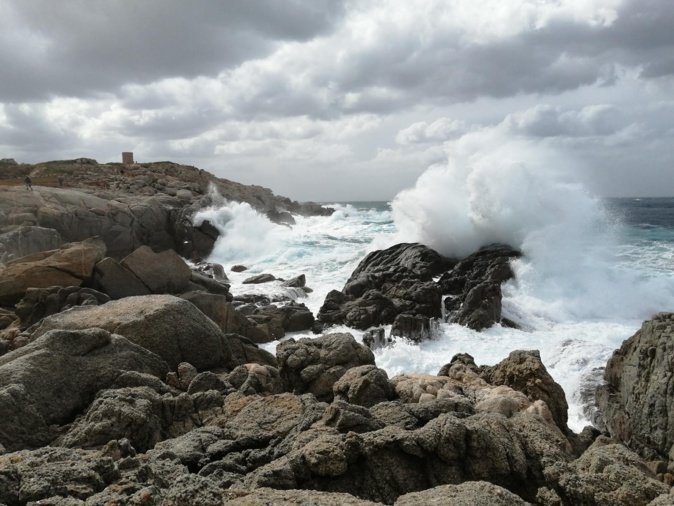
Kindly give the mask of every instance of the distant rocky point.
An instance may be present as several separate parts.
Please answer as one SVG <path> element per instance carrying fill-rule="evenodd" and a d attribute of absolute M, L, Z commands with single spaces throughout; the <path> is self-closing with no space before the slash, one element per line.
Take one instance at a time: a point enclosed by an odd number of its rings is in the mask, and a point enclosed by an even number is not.
<path fill-rule="evenodd" d="M 0 262 L 99 235 L 106 243 L 108 255 L 120 259 L 144 244 L 157 250 L 174 249 L 185 258 L 201 260 L 208 256 L 219 233 L 207 220 L 194 229 L 191 219 L 197 211 L 214 204 L 214 194 L 230 201 L 245 202 L 275 223 L 294 224 L 293 215 L 329 215 L 334 211 L 312 202 L 300 203 L 273 193 L 270 189 L 255 185 L 245 185 L 217 177 L 206 171 L 168 161 L 126 165 L 119 163 L 99 164 L 96 160 L 85 158 L 22 165 L 8 158 L 0 160 Z M 32 178 L 33 191 L 27 191 L 22 180 L 27 174 Z"/>

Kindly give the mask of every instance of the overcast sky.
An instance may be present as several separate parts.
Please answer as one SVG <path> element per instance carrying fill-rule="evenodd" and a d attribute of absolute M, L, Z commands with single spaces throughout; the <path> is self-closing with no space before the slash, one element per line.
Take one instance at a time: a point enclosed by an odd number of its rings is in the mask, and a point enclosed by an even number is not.
<path fill-rule="evenodd" d="M 121 151 L 133 151 L 138 162 L 169 160 L 196 166 L 236 181 L 267 186 L 279 194 L 302 200 L 387 200 L 413 183 L 430 165 L 444 162 L 451 147 L 465 136 L 529 138 L 559 151 L 562 160 L 579 160 L 583 168 L 580 176 L 591 191 L 603 196 L 674 196 L 674 3 L 670 0 L 375 0 L 59 0 L 0 0 L 0 157 L 29 163 L 90 156 L 100 162 L 121 161 Z"/>

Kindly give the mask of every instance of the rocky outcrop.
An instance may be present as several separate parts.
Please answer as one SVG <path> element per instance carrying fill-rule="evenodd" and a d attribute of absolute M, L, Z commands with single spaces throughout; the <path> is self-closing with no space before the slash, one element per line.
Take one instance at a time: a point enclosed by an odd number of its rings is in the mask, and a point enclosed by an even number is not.
<path fill-rule="evenodd" d="M 28 288 L 47 288 L 53 286 L 79 286 L 91 280 L 95 264 L 104 258 L 105 252 L 105 245 L 100 238 L 92 238 L 79 243 L 73 243 L 62 246 L 61 249 L 38 253 L 10 261 L 4 269 L 0 269 L 0 305 L 13 305 L 23 298 Z"/>
<path fill-rule="evenodd" d="M 514 351 L 505 359 L 494 366 L 484 366 L 480 368 L 479 375 L 488 383 L 492 385 L 504 385 L 525 394 L 530 401 L 541 400 L 546 404 L 553 418 L 555 424 L 564 432 L 568 432 L 568 406 L 563 389 L 550 375 L 541 360 L 540 353 L 536 350 L 530 351 Z"/>
<path fill-rule="evenodd" d="M 281 342 L 277 348 L 277 358 L 281 377 L 287 390 L 299 394 L 307 392 L 314 394 L 318 400 L 333 400 L 333 385 L 351 368 L 363 365 L 374 365 L 374 356 L 368 348 L 357 343 L 351 334 L 337 333 L 327 335 L 314 339 L 305 338 L 298 341 L 291 339 Z"/>
<path fill-rule="evenodd" d="M 150 293 L 158 294 L 163 293 L 180 293 L 185 290 L 192 274 L 191 270 L 183 260 L 172 250 L 167 250 L 156 254 L 149 246 L 141 246 L 123 259 L 121 265 L 127 269 L 149 289 Z"/>
<path fill-rule="evenodd" d="M 190 260 L 202 260 L 208 256 L 220 232 L 209 222 L 193 223 L 195 212 L 215 204 L 209 192 L 213 191 L 218 201 L 227 200 L 246 202 L 262 214 L 279 223 L 293 222 L 291 213 L 303 215 L 330 215 L 334 210 L 312 203 L 300 203 L 275 195 L 268 188 L 244 185 L 216 177 L 202 170 L 169 162 L 124 166 L 120 164 L 99 164 L 94 160 L 76 159 L 19 167 L 23 174 L 31 173 L 35 190 L 27 193 L 22 186 L 0 188 L 0 260 L 6 260 L 56 247 L 65 242 L 76 242 L 99 235 L 106 244 L 110 256 L 119 260 L 144 244 L 156 251 L 173 249 Z M 67 173 L 65 188 L 58 185 L 57 179 Z"/>
<path fill-rule="evenodd" d="M 390 378 L 373 364 L 371 352 L 346 334 L 282 343 L 278 350 L 279 370 L 270 365 L 244 364 L 226 373 L 215 369 L 201 372 L 186 362 L 167 375 L 168 365 L 153 353 L 98 328 L 84 331 L 52 331 L 0 359 L 0 378 L 6 377 L 8 386 L 0 391 L 0 404 L 6 416 L 0 426 L 1 442 L 10 453 L 0 456 L 0 503 L 21 504 L 27 501 L 86 501 L 90 503 L 158 503 L 221 504 L 224 499 L 274 502 L 312 500 L 327 504 L 358 504 L 358 500 L 389 504 L 448 503 L 462 504 L 629 505 L 666 504 L 669 488 L 661 469 L 653 470 L 638 456 L 609 438 L 600 438 L 579 457 L 556 422 L 548 405 L 556 398 L 536 353 L 518 352 L 494 367 L 478 367 L 468 355 L 459 355 L 436 376 L 407 374 Z M 49 443 L 51 448 L 21 449 Z M 63 398 L 60 392 L 63 388 L 74 395 Z M 284 390 L 315 392 L 298 395 Z"/>
<path fill-rule="evenodd" d="M 354 271 L 342 290 L 329 292 L 317 316 L 316 332 L 330 325 L 345 325 L 362 330 L 386 324 L 394 324 L 393 334 L 417 342 L 426 339 L 432 334 L 432 319 L 438 319 L 442 316 L 441 299 L 445 295 L 444 307 L 448 320 L 459 323 L 475 330 L 482 330 L 498 323 L 513 324 L 503 321 L 501 313 L 501 284 L 514 276 L 509 263 L 522 254 L 506 245 L 491 245 L 458 262 L 443 257 L 436 252 L 420 244 L 399 244 L 386 250 L 370 253 Z"/>
<path fill-rule="evenodd" d="M 310 330 L 314 323 L 314 317 L 310 310 L 303 304 L 294 303 L 290 303 L 283 306 L 269 305 L 257 308 L 248 318 L 259 325 L 266 325 L 270 328 L 277 329 L 282 329 L 274 334 L 282 336 L 287 332 L 294 332 Z"/>
<path fill-rule="evenodd" d="M 607 364 L 604 375 L 605 384 L 598 387 L 597 394 L 597 403 L 605 425 L 612 437 L 627 444 L 631 448 L 650 459 L 673 459 L 671 449 L 674 444 L 674 406 L 671 393 L 674 386 L 674 379 L 672 375 L 672 357 L 674 353 L 674 313 L 660 313 L 644 323 L 637 333 L 622 343 L 621 347 L 613 353 Z"/>
<path fill-rule="evenodd" d="M 451 268 L 451 262 L 429 248 L 419 244 L 399 244 L 386 250 L 373 252 L 366 256 L 354 271 L 341 292 L 334 290 L 327 295 L 326 299 L 317 316 L 318 323 L 322 326 L 345 324 L 354 328 L 365 330 L 369 327 L 392 323 L 398 314 L 406 314 L 431 318 L 441 317 L 441 290 L 431 279 Z"/>
<path fill-rule="evenodd" d="M 69 422 L 92 402 L 97 392 L 110 386 L 124 371 L 135 371 L 152 375 L 163 379 L 168 371 L 168 365 L 156 355 L 118 335 L 112 335 L 101 328 L 75 331 L 55 330 L 47 332 L 24 347 L 0 357 L 0 403 L 3 416 L 0 420 L 0 443 L 7 449 L 33 448 L 47 444 L 54 438 L 56 425 L 63 425 Z"/>
<path fill-rule="evenodd" d="M 501 322 L 501 284 L 514 276 L 510 263 L 513 259 L 521 257 L 521 253 L 506 245 L 495 244 L 484 248 L 460 261 L 453 269 L 442 275 L 438 281 L 443 294 L 448 296 L 445 300 L 445 307 L 449 320 L 476 330 L 481 330 Z"/>
<path fill-rule="evenodd" d="M 68 311 L 45 318 L 31 333 L 31 338 L 35 339 L 52 329 L 80 330 L 98 327 L 120 335 L 156 354 L 166 361 L 171 369 L 176 369 L 181 362 L 188 362 L 200 370 L 216 367 L 231 367 L 231 351 L 226 338 L 218 326 L 188 301 L 169 295 L 150 295 L 139 297 L 130 297 L 98 306 L 79 306 Z"/>
<path fill-rule="evenodd" d="M 397 398 L 394 386 L 389 380 L 386 372 L 373 365 L 364 365 L 349 369 L 333 386 L 334 399 L 369 408 L 379 403 L 389 401 Z"/>

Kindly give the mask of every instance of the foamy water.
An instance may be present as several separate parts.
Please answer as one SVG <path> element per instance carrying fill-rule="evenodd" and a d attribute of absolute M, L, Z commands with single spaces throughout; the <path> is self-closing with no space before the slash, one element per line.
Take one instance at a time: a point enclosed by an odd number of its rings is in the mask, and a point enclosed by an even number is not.
<path fill-rule="evenodd" d="M 377 364 L 391 376 L 403 372 L 435 373 L 457 353 L 470 353 L 478 364 L 495 364 L 515 349 L 537 349 L 550 373 L 564 387 L 570 407 L 569 426 L 577 431 L 587 424 L 579 392 L 595 368 L 603 367 L 611 353 L 657 311 L 674 310 L 674 273 L 670 260 L 674 255 L 674 233 L 647 231 L 648 225 L 627 225 L 570 178 L 569 173 L 554 167 L 554 157 L 515 142 L 486 156 L 478 155 L 479 144 L 450 155 L 450 165 L 429 169 L 413 188 L 401 194 L 391 203 L 334 204 L 337 211 L 330 217 L 299 218 L 292 228 L 271 224 L 245 204 L 225 203 L 198 215 L 197 220 L 210 219 L 222 233 L 209 260 L 229 268 L 236 263 L 250 268 L 244 273 L 228 272 L 234 294 L 263 293 L 298 297 L 298 292 L 282 287 L 280 281 L 262 285 L 241 285 L 246 277 L 265 272 L 286 279 L 305 273 L 308 286 L 315 290 L 306 298 L 298 298 L 316 314 L 329 290 L 341 289 L 357 264 L 368 252 L 402 242 L 420 241 L 449 256 L 464 256 L 491 242 L 504 242 L 521 249 L 525 256 L 512 264 L 517 278 L 503 285 L 503 315 L 519 323 L 521 330 L 496 326 L 479 333 L 455 324 L 440 324 L 436 338 L 415 346 L 401 341 L 392 348 L 375 351 Z M 359 339 L 363 333 L 343 328 Z M 273 353 L 277 342 L 264 346 Z M 308 332 L 293 337 L 314 336 Z"/>

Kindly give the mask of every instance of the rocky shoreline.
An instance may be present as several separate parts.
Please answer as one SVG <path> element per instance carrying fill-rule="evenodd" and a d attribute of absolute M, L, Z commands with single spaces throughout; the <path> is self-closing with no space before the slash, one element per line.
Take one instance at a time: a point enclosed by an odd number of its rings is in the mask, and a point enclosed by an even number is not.
<path fill-rule="evenodd" d="M 13 179 L 0 186 L 0 413 L 0 505 L 92 505 L 433 504 L 474 505 L 674 505 L 674 405 L 671 401 L 674 314 L 657 314 L 611 356 L 598 391 L 596 425 L 576 434 L 567 427 L 567 400 L 535 350 L 516 350 L 494 367 L 477 365 L 469 354 L 458 354 L 435 374 L 403 374 L 391 377 L 376 365 L 372 348 L 391 345 L 395 339 L 424 340 L 441 317 L 479 331 L 495 324 L 516 325 L 501 316 L 501 284 L 514 275 L 508 263 L 521 254 L 506 245 L 491 245 L 463 259 L 449 259 L 420 244 L 401 244 L 366 256 L 342 289 L 330 292 L 317 315 L 292 299 L 266 303 L 232 293 L 224 267 L 204 262 L 218 235 L 207 221 L 195 227 L 190 218 L 219 197 L 246 202 L 275 222 L 292 225 L 294 214 L 330 214 L 317 204 L 292 202 L 267 190 L 222 180 L 200 170 L 166 162 L 127 166 L 84 159 L 27 166 L 11 163 L 14 179 L 30 172 L 35 184 L 30 192 Z M 283 340 L 272 354 L 257 346 L 311 328 L 317 337 Z M 336 324 L 367 331 L 362 345 L 349 334 L 331 329 Z M 303 275 L 284 283 L 307 291 Z M 379 326 L 393 325 L 387 337 Z"/>

